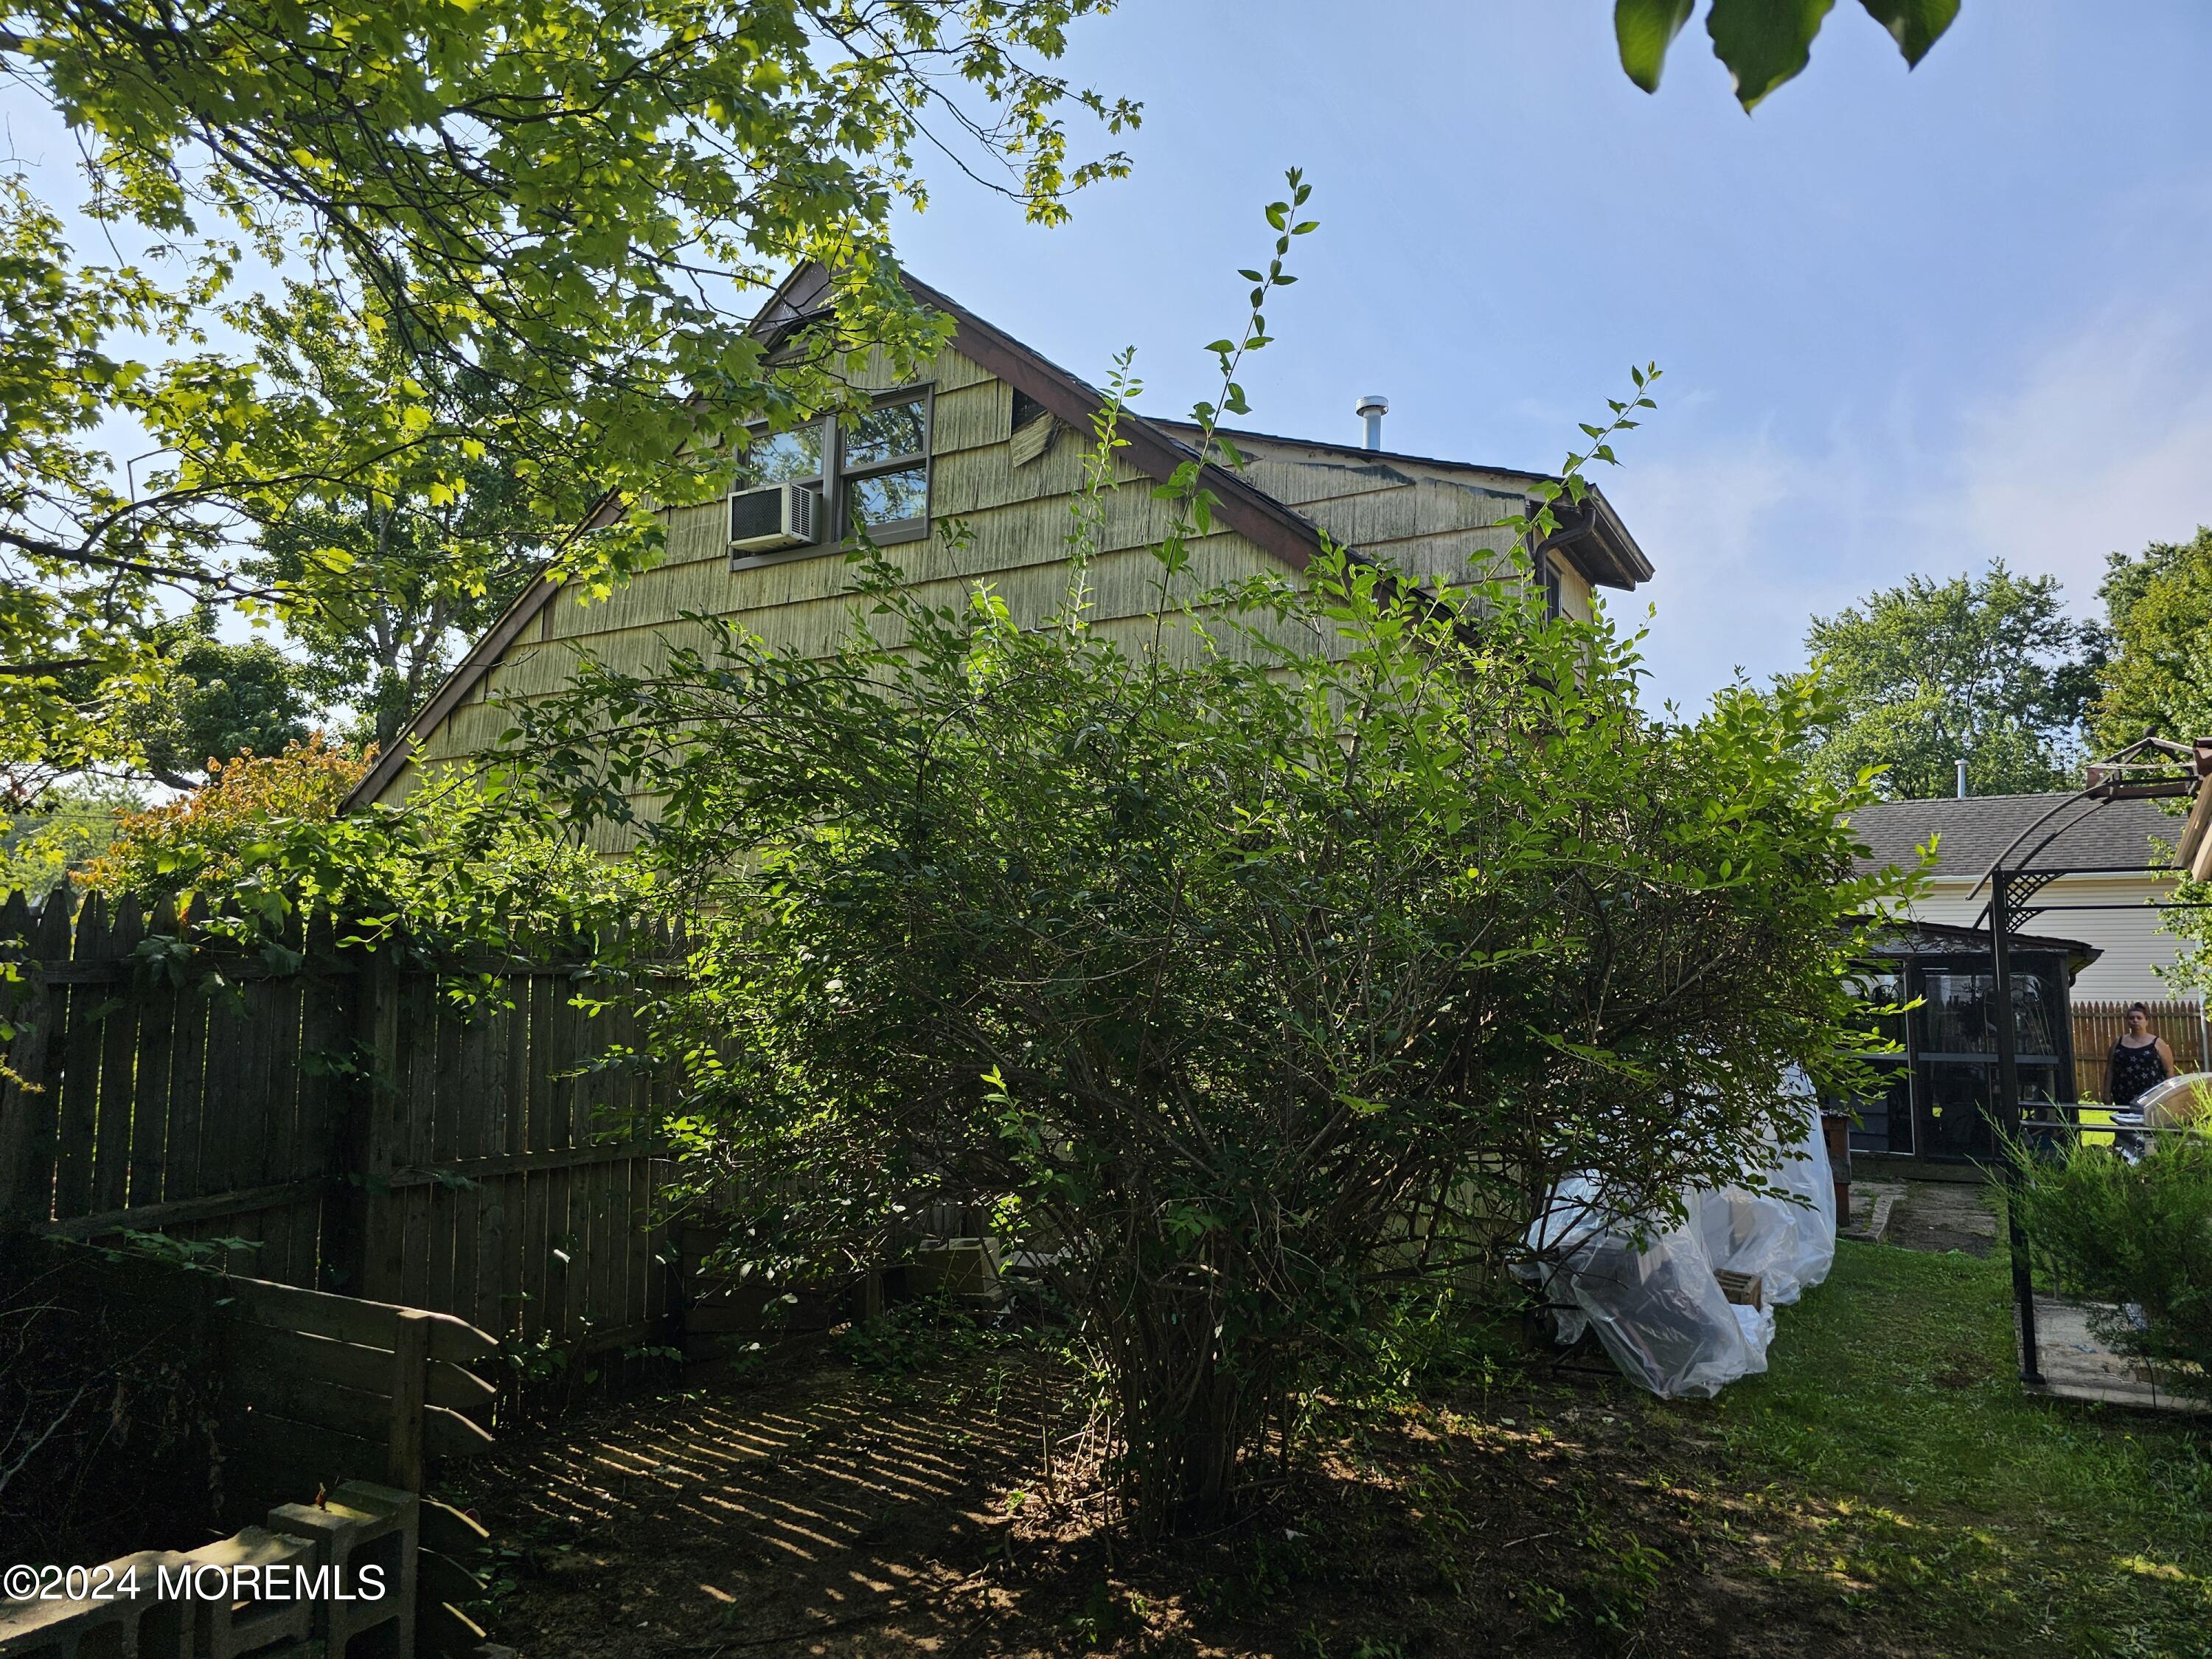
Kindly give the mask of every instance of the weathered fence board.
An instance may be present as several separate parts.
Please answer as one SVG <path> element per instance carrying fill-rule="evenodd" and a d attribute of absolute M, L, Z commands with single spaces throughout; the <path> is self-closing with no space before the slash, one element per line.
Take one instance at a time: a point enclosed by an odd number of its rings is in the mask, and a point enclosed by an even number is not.
<path fill-rule="evenodd" d="M 578 1008 L 581 952 L 572 945 L 542 965 L 490 964 L 495 994 L 476 1009 L 456 1006 L 434 970 L 360 951 L 339 951 L 328 923 L 291 931 L 281 951 L 172 975 L 137 952 L 149 934 L 174 935 L 177 918 L 71 901 L 65 890 L 34 909 L 16 895 L 0 896 L 0 949 L 21 974 L 0 1006 L 16 1033 L 3 1055 L 21 1081 L 0 1073 L 0 1226 L 79 1238 L 157 1228 L 183 1240 L 240 1237 L 258 1246 L 232 1265 L 264 1279 L 447 1313 L 510 1340 L 584 1352 L 640 1342 L 672 1317 L 671 1279 L 660 1237 L 647 1224 L 657 1189 L 655 1148 L 638 1139 L 629 1117 L 654 1085 L 634 1071 L 591 1067 L 611 1045 L 635 1043 L 635 1018 L 626 1007 Z"/>

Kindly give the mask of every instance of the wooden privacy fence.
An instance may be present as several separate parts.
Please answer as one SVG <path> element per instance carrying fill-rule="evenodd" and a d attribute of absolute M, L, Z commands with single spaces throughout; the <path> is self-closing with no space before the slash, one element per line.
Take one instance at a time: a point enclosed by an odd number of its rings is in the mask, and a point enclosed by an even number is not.
<path fill-rule="evenodd" d="M 2106 1098 L 2110 1050 L 2125 1030 L 2125 1014 L 2131 1000 L 2075 1000 L 2072 1004 L 2072 1027 L 2078 1099 L 2101 1102 Z M 2206 1023 L 2201 1005 L 2194 1000 L 2147 1001 L 2153 1030 L 2166 1041 L 2182 1073 L 2212 1070 L 2212 1054 L 2208 1054 Z"/>
<path fill-rule="evenodd" d="M 57 1240 L 29 1240 L 62 1282 L 61 1295 L 117 1314 L 126 1340 L 191 1351 L 196 1370 L 218 1380 L 216 1430 L 228 1510 L 246 1518 L 272 1504 L 312 1498 L 315 1487 L 359 1478 L 420 1493 L 430 1460 L 475 1455 L 493 1443 L 487 1425 L 496 1395 L 497 1343 L 490 1334 L 453 1316 L 319 1291 L 242 1275 L 179 1267 L 128 1250 L 103 1251 Z"/>
<path fill-rule="evenodd" d="M 444 1313 L 499 1336 L 515 1354 L 580 1356 L 666 1339 L 672 1302 L 663 1233 L 647 1224 L 656 1196 L 654 1148 L 607 1131 L 651 1104 L 654 1083 L 633 1069 L 592 1068 L 595 1059 L 639 1037 L 634 1008 L 577 1006 L 593 968 L 580 957 L 480 964 L 493 994 L 465 1010 L 441 993 L 441 969 L 400 963 L 395 952 L 341 949 L 327 921 L 301 928 L 252 956 L 178 957 L 179 918 L 73 898 L 64 888 L 33 910 L 19 893 L 0 902 L 0 951 L 14 938 L 18 983 L 0 986 L 0 1015 L 16 1029 L 0 1079 L 0 1225 L 75 1239 L 154 1229 L 185 1240 L 240 1237 L 257 1247 L 232 1267 L 270 1281 Z"/>

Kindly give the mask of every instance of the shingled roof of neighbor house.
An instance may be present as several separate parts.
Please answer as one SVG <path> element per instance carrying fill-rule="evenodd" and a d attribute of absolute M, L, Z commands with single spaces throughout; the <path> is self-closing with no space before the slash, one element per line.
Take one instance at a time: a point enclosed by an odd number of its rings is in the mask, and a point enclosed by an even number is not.
<path fill-rule="evenodd" d="M 2060 803 L 2080 799 L 2069 793 L 2052 793 L 1894 801 L 1863 808 L 1850 822 L 1874 856 L 1859 863 L 1863 872 L 1893 864 L 1910 867 L 1920 846 L 1938 836 L 1937 878 L 1978 879 L 2017 836 Z M 2054 829 L 2069 825 L 2027 867 L 2134 866 L 2170 860 L 2184 821 L 2150 799 L 2120 799 L 2094 808 L 2086 802 L 2070 811 L 2057 813 L 2015 855 L 2029 854 Z"/>

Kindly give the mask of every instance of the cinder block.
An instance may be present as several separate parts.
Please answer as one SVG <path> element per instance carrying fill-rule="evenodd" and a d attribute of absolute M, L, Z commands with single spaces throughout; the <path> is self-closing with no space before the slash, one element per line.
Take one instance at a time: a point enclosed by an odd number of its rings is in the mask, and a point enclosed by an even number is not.
<path fill-rule="evenodd" d="M 197 1635 L 197 1659 L 236 1659 L 288 1643 L 305 1642 L 313 1634 L 317 1605 L 291 1595 L 243 1600 L 194 1598 L 191 1603 Z M 250 1526 L 232 1537 L 185 1553 L 183 1559 L 189 1569 L 215 1567 L 234 1574 L 240 1568 L 311 1568 L 314 1564 L 314 1545 L 303 1536 Z"/>
<path fill-rule="evenodd" d="M 192 1596 L 192 1638 L 196 1659 L 237 1659 L 314 1636 L 314 1604 L 294 1595 L 248 1599 L 204 1598 Z M 258 1568 L 314 1566 L 314 1544 L 300 1538 L 250 1525 L 245 1531 L 183 1553 L 190 1568 L 216 1566 L 234 1574 L 242 1566 Z"/>
<path fill-rule="evenodd" d="M 379 1600 L 331 1599 L 319 1606 L 315 1633 L 325 1639 L 329 1659 L 413 1659 L 419 1518 L 417 1499 L 414 1494 L 357 1480 L 339 1485 L 325 1506 L 288 1504 L 270 1511 L 270 1525 L 313 1540 L 315 1565 L 336 1568 L 337 1582 L 350 1594 L 357 1594 L 364 1566 L 380 1568 L 386 1592 Z"/>
<path fill-rule="evenodd" d="M 1000 1281 L 1000 1241 L 994 1237 L 924 1238 L 916 1247 L 915 1256 L 908 1269 L 908 1285 L 915 1294 L 927 1296 L 946 1288 L 967 1307 L 985 1308 L 997 1305 L 1005 1295 Z"/>
<path fill-rule="evenodd" d="M 111 1562 L 100 1588 L 114 1590 L 113 1599 L 0 1601 L 0 1654 L 6 1659 L 191 1659 L 190 1603 L 158 1599 L 159 1570 L 165 1565 L 175 1570 L 185 1558 L 167 1552 L 145 1552 Z"/>

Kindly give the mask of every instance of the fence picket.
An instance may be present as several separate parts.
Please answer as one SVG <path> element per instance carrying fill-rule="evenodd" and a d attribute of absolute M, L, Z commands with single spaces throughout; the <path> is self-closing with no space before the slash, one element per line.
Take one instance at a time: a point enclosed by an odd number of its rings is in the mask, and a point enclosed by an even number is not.
<path fill-rule="evenodd" d="M 594 1015 L 571 1004 L 580 988 L 599 994 L 581 936 L 548 939 L 539 965 L 515 958 L 481 1012 L 446 1004 L 432 967 L 340 948 L 330 919 L 289 924 L 269 958 L 233 951 L 166 904 L 149 915 L 62 889 L 35 907 L 19 893 L 0 894 L 0 949 L 24 960 L 21 983 L 6 994 L 10 1062 L 40 1088 L 27 1091 L 0 1076 L 0 1197 L 9 1224 L 94 1237 L 129 1226 L 258 1241 L 250 1272 L 304 1289 L 331 1288 L 447 1312 L 525 1342 L 544 1335 L 562 1346 L 628 1344 L 668 1306 L 664 1277 L 653 1264 L 657 1167 L 626 1142 L 661 1086 L 635 1067 L 577 1071 L 611 1046 L 640 1043 L 640 1015 L 617 998 Z M 676 933 L 656 926 L 633 942 L 672 949 Z M 172 940 L 187 954 L 138 951 L 147 939 Z"/>

